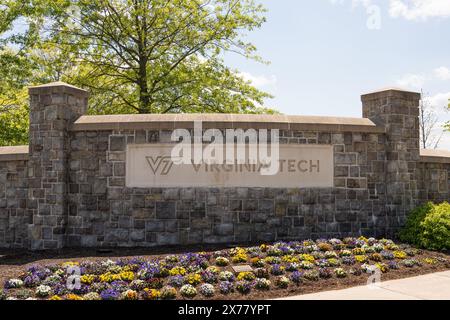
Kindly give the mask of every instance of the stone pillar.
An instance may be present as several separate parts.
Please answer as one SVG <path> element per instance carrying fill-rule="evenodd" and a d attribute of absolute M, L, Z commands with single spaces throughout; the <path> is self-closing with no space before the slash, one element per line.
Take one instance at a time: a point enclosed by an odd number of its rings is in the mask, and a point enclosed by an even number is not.
<path fill-rule="evenodd" d="M 64 247 L 65 232 L 68 210 L 67 206 L 68 152 L 70 146 L 69 135 L 69 129 L 72 123 L 87 111 L 88 92 L 61 82 L 57 82 L 29 88 L 30 102 L 30 152 L 28 173 L 29 197 L 33 212 L 32 220 L 29 226 L 29 233 L 30 249 L 34 250 L 51 249 L 58 249 Z"/>
<path fill-rule="evenodd" d="M 420 159 L 420 150 L 419 105 L 421 97 L 419 93 L 403 91 L 399 89 L 387 89 L 371 93 L 362 96 L 363 110 L 363 117 L 370 119 L 378 125 L 386 128 L 385 152 L 386 196 L 386 234 L 391 237 L 405 222 L 406 215 L 417 204 L 417 185 L 415 175 L 417 163 Z"/>

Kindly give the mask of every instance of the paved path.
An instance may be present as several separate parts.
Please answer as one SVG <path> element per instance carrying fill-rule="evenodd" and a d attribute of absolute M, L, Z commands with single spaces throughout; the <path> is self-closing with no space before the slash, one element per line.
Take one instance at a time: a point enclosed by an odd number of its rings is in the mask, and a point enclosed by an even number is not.
<path fill-rule="evenodd" d="M 342 290 L 337 290 L 297 296 L 280 299 L 281 300 L 450 300 L 450 271 L 426 275 L 404 279 L 381 282 L 378 287 L 360 286 Z"/>

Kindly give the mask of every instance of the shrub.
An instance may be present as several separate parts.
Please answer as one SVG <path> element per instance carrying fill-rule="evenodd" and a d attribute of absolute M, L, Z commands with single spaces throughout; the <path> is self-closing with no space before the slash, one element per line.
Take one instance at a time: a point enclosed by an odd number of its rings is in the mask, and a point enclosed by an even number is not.
<path fill-rule="evenodd" d="M 309 270 L 311 271 L 307 271 L 303 274 L 303 278 L 304 278 L 311 281 L 318 281 L 320 277 L 320 275 L 318 271 L 314 270 Z"/>
<path fill-rule="evenodd" d="M 420 264 L 417 260 L 413 259 L 407 259 L 403 261 L 404 266 L 409 267 L 407 268 L 411 268 L 415 266 L 419 266 Z"/>
<path fill-rule="evenodd" d="M 216 283 L 217 281 L 218 275 L 212 271 L 206 270 L 201 273 L 201 276 L 204 282 L 209 283 Z"/>
<path fill-rule="evenodd" d="M 328 279 L 332 277 L 333 274 L 332 271 L 326 268 L 320 268 L 319 270 L 319 274 L 320 278 L 324 279 Z"/>
<path fill-rule="evenodd" d="M 383 250 L 384 251 L 380 251 L 382 252 L 380 253 L 383 258 L 383 259 L 388 260 L 394 260 L 395 258 L 394 254 L 392 252 Z"/>
<path fill-rule="evenodd" d="M 394 261 L 389 261 L 388 264 L 389 269 L 396 270 L 400 269 L 399 268 L 398 263 Z"/>
<path fill-rule="evenodd" d="M 318 246 L 320 250 L 324 252 L 331 251 L 333 250 L 333 246 L 331 244 L 325 243 L 319 243 Z"/>
<path fill-rule="evenodd" d="M 271 281 L 264 278 L 257 278 L 255 282 L 255 287 L 260 290 L 268 290 L 270 288 L 271 282 Z"/>
<path fill-rule="evenodd" d="M 161 289 L 160 294 L 161 299 L 167 300 L 171 300 L 176 298 L 177 292 L 175 288 L 171 286 L 165 286 Z"/>
<path fill-rule="evenodd" d="M 138 293 L 134 290 L 127 290 L 121 294 L 121 299 L 124 300 L 138 300 Z"/>
<path fill-rule="evenodd" d="M 393 254 L 395 258 L 400 259 L 406 259 L 407 255 L 404 251 L 396 250 L 398 251 L 394 251 Z"/>
<path fill-rule="evenodd" d="M 11 279 L 7 281 L 6 281 L 4 285 L 5 289 L 20 288 L 24 285 L 23 281 L 19 279 Z"/>
<path fill-rule="evenodd" d="M 224 272 L 220 272 L 219 277 L 220 280 L 223 281 L 233 282 L 235 279 L 235 277 L 233 273 L 229 271 L 222 271 Z"/>
<path fill-rule="evenodd" d="M 224 281 L 219 283 L 219 289 L 221 293 L 225 295 L 230 293 L 233 292 L 234 288 L 234 286 L 232 282 L 226 281 Z"/>
<path fill-rule="evenodd" d="M 172 276 L 180 275 L 184 276 L 186 273 L 186 269 L 182 267 L 176 267 L 172 268 L 169 272 L 169 275 Z"/>
<path fill-rule="evenodd" d="M 437 263 L 437 260 L 432 258 L 426 258 L 422 261 L 424 261 L 424 263 L 428 264 L 433 265 Z"/>
<path fill-rule="evenodd" d="M 300 264 L 300 268 L 304 269 L 309 270 L 314 268 L 314 264 L 310 262 L 306 261 L 301 261 Z"/>
<path fill-rule="evenodd" d="M 201 283 L 202 279 L 200 274 L 189 274 L 186 278 L 186 282 L 191 285 L 195 286 Z"/>
<path fill-rule="evenodd" d="M 273 275 L 278 275 L 276 276 L 284 274 L 284 272 L 285 268 L 283 266 L 276 264 L 272 266 L 271 265 L 270 272 Z"/>
<path fill-rule="evenodd" d="M 383 258 L 381 254 L 377 253 L 373 253 L 372 255 L 371 253 L 370 259 L 376 262 L 381 262 Z"/>
<path fill-rule="evenodd" d="M 300 267 L 298 263 L 289 263 L 287 264 L 285 269 L 290 272 L 297 271 Z"/>
<path fill-rule="evenodd" d="M 335 270 L 334 268 L 334 272 L 338 278 L 343 278 L 347 277 L 347 273 L 344 269 L 340 268 L 336 268 Z"/>
<path fill-rule="evenodd" d="M 215 289 L 213 285 L 209 284 L 205 283 L 207 284 L 202 284 L 199 289 L 200 293 L 204 296 L 206 297 L 210 297 L 214 296 L 215 292 Z"/>
<path fill-rule="evenodd" d="M 46 297 L 50 295 L 52 291 L 51 287 L 46 285 L 41 285 L 36 288 L 36 295 L 40 297 Z"/>
<path fill-rule="evenodd" d="M 173 287 L 178 288 L 185 284 L 185 278 L 183 276 L 179 275 L 175 276 L 173 276 L 168 279 L 168 284 Z"/>
<path fill-rule="evenodd" d="M 161 294 L 162 293 L 158 290 L 154 289 L 150 289 L 146 288 L 143 293 L 142 296 L 143 299 L 146 300 L 156 300 L 160 298 Z"/>
<path fill-rule="evenodd" d="M 88 293 L 83 296 L 83 300 L 93 301 L 97 300 L 101 300 L 102 299 L 101 297 L 98 293 L 94 292 L 89 292 L 91 293 Z M 55 295 L 50 298 L 50 300 L 63 300 L 60 297 Z"/>
<path fill-rule="evenodd" d="M 147 287 L 151 289 L 161 289 L 163 287 L 163 283 L 162 279 L 157 278 L 153 278 L 147 281 Z"/>
<path fill-rule="evenodd" d="M 240 272 L 237 277 L 237 280 L 240 281 L 244 280 L 247 281 L 252 281 L 256 279 L 256 277 L 254 273 L 252 272 Z"/>
<path fill-rule="evenodd" d="M 259 268 L 264 266 L 264 262 L 261 258 L 257 257 L 255 257 L 251 259 L 251 264 L 254 268 L 255 267 Z"/>
<path fill-rule="evenodd" d="M 355 269 L 353 268 L 349 270 L 349 273 L 352 275 L 357 276 L 361 276 L 362 272 L 361 269 Z"/>
<path fill-rule="evenodd" d="M 342 263 L 346 265 L 351 265 L 355 264 L 356 261 L 354 257 L 353 256 L 351 257 L 344 256 L 342 259 Z"/>
<path fill-rule="evenodd" d="M 102 291 L 100 295 L 103 300 L 115 300 L 119 298 L 120 294 L 120 293 L 115 290 L 111 289 L 106 289 L 108 290 Z"/>
<path fill-rule="evenodd" d="M 181 295 L 184 297 L 188 298 L 192 298 L 196 296 L 197 294 L 197 290 L 192 285 L 188 284 L 182 286 L 180 290 Z"/>
<path fill-rule="evenodd" d="M 290 282 L 289 278 L 288 278 L 284 276 L 281 276 L 275 279 L 277 280 L 275 281 L 276 285 L 280 288 L 287 288 Z"/>
<path fill-rule="evenodd" d="M 450 204 L 447 202 L 437 205 L 430 202 L 416 208 L 410 213 L 405 227 L 399 234 L 401 240 L 420 247 L 433 250 L 445 250 L 450 249 Z"/>
<path fill-rule="evenodd" d="M 252 283 L 248 281 L 239 281 L 236 283 L 236 287 L 237 291 L 238 291 L 243 294 L 249 294 L 252 288 Z"/>
<path fill-rule="evenodd" d="M 368 260 L 367 256 L 363 255 L 355 255 L 354 257 L 356 261 L 356 262 L 360 263 L 364 263 L 368 261 Z"/>
<path fill-rule="evenodd" d="M 384 273 L 388 272 L 389 268 L 389 266 L 387 264 L 383 263 L 376 263 L 375 266 L 383 273 Z"/>
<path fill-rule="evenodd" d="M 257 268 L 259 269 L 255 269 L 254 272 L 257 278 L 266 278 L 266 279 L 270 277 L 268 270 L 264 268 Z"/>
<path fill-rule="evenodd" d="M 302 280 L 301 280 L 303 275 L 304 274 L 298 271 L 294 271 L 290 276 L 290 280 L 296 284 L 300 284 Z"/>
<path fill-rule="evenodd" d="M 216 265 L 224 267 L 225 266 L 229 265 L 229 260 L 227 258 L 223 257 L 217 257 L 215 263 L 216 261 Z"/>

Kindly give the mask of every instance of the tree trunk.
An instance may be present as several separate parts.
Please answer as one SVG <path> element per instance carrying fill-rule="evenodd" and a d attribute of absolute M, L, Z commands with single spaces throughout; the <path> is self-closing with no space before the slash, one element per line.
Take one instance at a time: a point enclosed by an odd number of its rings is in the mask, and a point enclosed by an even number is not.
<path fill-rule="evenodd" d="M 150 108 L 150 98 L 148 90 L 147 78 L 146 61 L 145 63 L 141 61 L 139 72 L 139 113 L 144 114 L 151 113 Z"/>

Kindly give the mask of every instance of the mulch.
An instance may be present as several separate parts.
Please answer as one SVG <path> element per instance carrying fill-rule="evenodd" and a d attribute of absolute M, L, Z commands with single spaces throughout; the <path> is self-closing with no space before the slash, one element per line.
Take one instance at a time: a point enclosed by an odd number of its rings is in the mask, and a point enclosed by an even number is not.
<path fill-rule="evenodd" d="M 22 250 L 0 250 L 0 282 L 1 288 L 6 280 L 17 277 L 28 267 L 36 264 L 47 265 L 72 261 L 96 261 L 109 259 L 128 258 L 137 256 L 149 259 L 162 257 L 168 254 L 178 254 L 187 252 L 214 251 L 228 248 L 231 246 L 204 245 L 206 246 L 184 246 L 149 248 L 125 248 L 103 249 L 65 249 L 57 251 L 33 252 Z M 227 295 L 216 294 L 213 299 L 220 300 L 235 300 L 244 299 L 249 300 L 272 299 L 332 290 L 337 290 L 367 284 L 368 274 L 358 276 L 350 275 L 346 278 L 341 279 L 334 277 L 330 279 L 321 279 L 315 282 L 305 280 L 298 286 L 292 285 L 285 289 L 273 288 L 269 291 L 252 290 L 250 294 L 245 296 L 239 293 L 234 293 Z M 438 272 L 450 270 L 450 252 L 435 252 L 423 250 L 422 254 L 413 257 L 421 261 L 426 258 L 435 258 L 440 257 L 446 259 L 447 263 L 438 263 L 433 265 L 425 264 L 411 268 L 402 267 L 398 270 L 391 270 L 381 275 L 381 280 L 385 281 L 413 277 Z M 205 299 L 198 295 L 195 300 Z"/>

